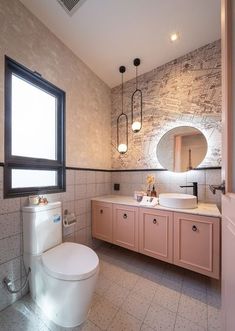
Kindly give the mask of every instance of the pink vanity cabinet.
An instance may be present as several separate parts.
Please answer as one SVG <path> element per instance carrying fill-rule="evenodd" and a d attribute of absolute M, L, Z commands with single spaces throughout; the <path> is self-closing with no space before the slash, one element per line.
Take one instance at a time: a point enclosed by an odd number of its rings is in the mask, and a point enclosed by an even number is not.
<path fill-rule="evenodd" d="M 181 213 L 176 210 L 165 210 L 160 207 L 147 208 L 149 207 L 142 207 L 133 202 L 133 206 L 128 198 L 123 197 L 116 199 L 119 202 L 111 202 L 113 198 L 106 199 L 110 202 L 96 199 L 92 201 L 92 234 L 94 238 L 97 238 L 152 257 L 208 276 L 214 278 L 219 279 L 220 275 L 220 220 L 219 213 L 214 209 L 214 217 L 203 215 L 197 215 L 194 213 Z M 122 199 L 127 203 L 122 203 Z M 204 212 L 203 206 L 201 211 Z"/>
<path fill-rule="evenodd" d="M 113 239 L 112 240 L 113 234 L 112 236 L 113 231 L 112 216 L 112 204 L 103 202 L 92 201 L 92 236 L 95 238 L 103 240 L 112 243 Z"/>
<path fill-rule="evenodd" d="M 115 204 L 113 204 L 113 243 L 115 244 L 134 251 L 138 251 L 138 208 L 130 206 Z"/>
<path fill-rule="evenodd" d="M 220 273 L 220 218 L 180 213 L 174 213 L 174 264 L 200 273 L 214 278 L 219 279 Z"/>
<path fill-rule="evenodd" d="M 154 209 L 146 208 L 139 208 L 139 252 L 152 257 L 171 263 L 173 262 L 173 212 L 163 211 Z"/>

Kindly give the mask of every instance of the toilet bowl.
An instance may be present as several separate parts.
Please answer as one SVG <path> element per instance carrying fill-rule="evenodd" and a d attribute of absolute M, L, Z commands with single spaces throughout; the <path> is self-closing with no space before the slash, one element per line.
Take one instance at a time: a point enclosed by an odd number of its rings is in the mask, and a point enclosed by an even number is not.
<path fill-rule="evenodd" d="M 99 271 L 99 260 L 97 254 L 91 249 L 84 245 L 73 243 L 62 243 L 61 207 L 60 203 L 53 203 L 46 206 L 26 207 L 23 208 L 24 257 L 25 265 L 31 268 L 30 279 L 30 290 L 32 298 L 39 306 L 48 318 L 57 324 L 63 327 L 74 327 L 79 325 L 86 320 Z"/>
<path fill-rule="evenodd" d="M 81 324 L 86 320 L 89 309 L 90 303 L 92 299 L 98 274 L 99 264 L 97 255 L 89 248 L 83 245 L 72 243 L 63 243 L 47 251 L 40 256 L 32 257 L 30 287 L 32 297 L 50 320 L 63 327 L 73 327 Z"/>

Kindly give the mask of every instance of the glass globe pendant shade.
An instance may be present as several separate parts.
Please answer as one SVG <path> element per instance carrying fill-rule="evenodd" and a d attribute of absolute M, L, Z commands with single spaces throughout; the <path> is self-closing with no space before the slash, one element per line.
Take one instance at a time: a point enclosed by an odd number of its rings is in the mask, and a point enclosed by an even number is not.
<path fill-rule="evenodd" d="M 141 123 L 138 121 L 136 121 L 132 123 L 132 131 L 135 133 L 139 132 L 141 128 Z"/>
<path fill-rule="evenodd" d="M 120 115 L 118 116 L 117 121 L 117 149 L 120 154 L 124 154 L 127 152 L 128 148 L 128 115 L 123 112 L 123 74 L 126 70 L 125 66 L 120 66 L 119 69 L 119 71 L 122 75 L 121 95 L 122 99 L 121 107 L 122 111 Z M 124 134 L 120 140 L 119 134 L 119 130 L 121 129 Z M 123 129 L 124 130 L 126 131 L 123 132 Z"/>
<path fill-rule="evenodd" d="M 118 147 L 118 152 L 122 154 L 126 153 L 127 151 L 127 145 L 125 144 L 119 144 Z"/>
<path fill-rule="evenodd" d="M 138 58 L 134 59 L 133 63 L 136 68 L 136 88 L 132 95 L 131 100 L 131 120 L 132 126 L 131 124 L 132 130 L 135 134 L 136 133 L 140 131 L 142 127 L 142 115 L 143 107 L 142 92 L 138 87 L 138 75 L 137 68 L 140 64 L 140 60 L 141 59 Z M 139 114 L 139 120 L 134 120 L 134 112 L 138 112 L 136 113 Z"/>

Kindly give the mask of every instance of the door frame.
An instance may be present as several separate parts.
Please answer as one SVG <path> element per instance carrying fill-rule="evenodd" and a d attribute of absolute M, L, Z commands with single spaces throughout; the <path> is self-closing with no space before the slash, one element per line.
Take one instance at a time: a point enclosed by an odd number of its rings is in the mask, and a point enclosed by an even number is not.
<path fill-rule="evenodd" d="M 232 9 L 231 0 L 221 0 L 221 35 L 222 57 L 222 147 L 222 180 L 225 180 L 226 186 L 225 188 L 226 192 L 232 192 L 232 161 L 231 157 L 232 145 Z"/>

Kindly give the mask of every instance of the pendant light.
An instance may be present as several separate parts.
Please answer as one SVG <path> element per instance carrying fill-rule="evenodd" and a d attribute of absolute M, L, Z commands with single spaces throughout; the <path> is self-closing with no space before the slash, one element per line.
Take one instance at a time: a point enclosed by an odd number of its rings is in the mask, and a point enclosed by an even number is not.
<path fill-rule="evenodd" d="M 131 104 L 131 111 L 132 131 L 135 133 L 139 132 L 141 130 L 142 126 L 142 92 L 138 87 L 138 67 L 140 64 L 140 60 L 141 59 L 138 58 L 134 59 L 133 63 L 136 68 L 136 88 L 133 94 L 132 93 Z M 139 111 L 140 121 L 136 120 L 135 122 L 134 119 L 134 102 L 137 97 L 139 98 Z"/>
<path fill-rule="evenodd" d="M 128 148 L 128 119 L 127 115 L 123 112 L 123 75 L 126 70 L 125 66 L 120 66 L 119 71 L 122 75 L 122 83 L 121 88 L 122 100 L 121 107 L 122 111 L 120 115 L 118 116 L 117 121 L 117 149 L 120 154 L 124 154 L 127 152 Z M 125 124 L 125 141 L 121 143 L 120 142 L 119 132 L 120 128 L 120 123 L 123 118 L 124 118 Z"/>

